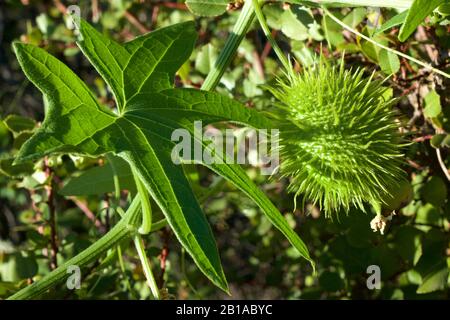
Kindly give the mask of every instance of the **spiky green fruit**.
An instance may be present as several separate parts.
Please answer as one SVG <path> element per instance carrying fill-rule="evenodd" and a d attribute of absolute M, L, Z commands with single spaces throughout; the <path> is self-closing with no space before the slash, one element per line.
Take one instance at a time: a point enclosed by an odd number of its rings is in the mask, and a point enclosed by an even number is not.
<path fill-rule="evenodd" d="M 290 177 L 289 192 L 295 193 L 296 197 L 301 194 L 308 200 L 319 205 L 327 216 L 342 209 L 348 210 L 350 206 L 357 206 L 364 211 L 364 203 L 370 203 L 378 210 L 386 197 L 388 188 L 402 180 L 401 160 L 401 139 L 392 107 L 396 99 L 386 98 L 386 91 L 381 82 L 364 77 L 364 70 L 345 70 L 342 63 L 340 67 L 331 66 L 321 60 L 317 65 L 298 74 L 290 71 L 286 81 L 280 81 L 278 86 L 270 90 L 280 102 L 279 108 L 282 113 L 282 125 L 280 133 L 281 176 Z"/>

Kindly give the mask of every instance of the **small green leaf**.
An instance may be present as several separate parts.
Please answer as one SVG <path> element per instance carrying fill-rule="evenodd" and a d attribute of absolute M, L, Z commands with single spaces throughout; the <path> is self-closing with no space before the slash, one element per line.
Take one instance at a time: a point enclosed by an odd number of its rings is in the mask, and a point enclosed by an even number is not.
<path fill-rule="evenodd" d="M 438 226 L 441 220 L 441 216 L 439 211 L 437 207 L 436 207 L 430 203 L 426 203 L 426 204 L 422 206 L 418 209 L 415 221 L 419 224 L 431 225 Z"/>
<path fill-rule="evenodd" d="M 0 274 L 3 281 L 15 282 L 19 280 L 33 277 L 37 273 L 38 267 L 36 260 L 33 256 L 29 254 L 25 255 L 19 251 L 8 256 L 7 261 L 8 262 L 0 264 Z"/>
<path fill-rule="evenodd" d="M 445 138 L 443 140 L 441 144 L 443 145 L 441 146 L 446 146 L 444 147 L 450 148 L 450 134 L 447 134 Z"/>
<path fill-rule="evenodd" d="M 433 148 L 440 148 L 442 143 L 447 136 L 446 134 L 436 134 L 431 138 L 430 143 Z"/>
<path fill-rule="evenodd" d="M 425 201 L 434 205 L 437 207 L 441 206 L 446 201 L 447 197 L 447 189 L 446 184 L 443 179 L 438 176 L 432 176 L 428 182 L 424 186 L 422 190 L 422 196 Z"/>
<path fill-rule="evenodd" d="M 15 134 L 18 134 L 24 131 L 31 131 L 35 128 L 36 124 L 36 123 L 33 119 L 27 118 L 17 115 L 9 115 L 3 120 L 8 129 Z"/>
<path fill-rule="evenodd" d="M 195 68 L 200 72 L 205 75 L 209 73 L 209 72 L 213 67 L 217 57 L 217 50 L 210 44 L 206 44 L 208 45 L 203 46 L 198 53 L 195 60 Z"/>
<path fill-rule="evenodd" d="M 103 166 L 91 168 L 85 171 L 79 176 L 71 178 L 63 187 L 59 192 L 62 196 L 72 196 L 101 195 L 115 190 L 113 174 L 116 173 L 119 179 L 121 190 L 128 190 L 134 194 L 136 190 L 136 188 L 131 170 L 127 162 L 118 157 L 114 157 L 115 173 L 109 163 Z"/>
<path fill-rule="evenodd" d="M 353 28 L 357 27 L 364 19 L 367 13 L 367 9 L 365 8 L 354 8 L 348 15 L 347 14 L 343 20 L 343 22 L 347 25 L 351 26 Z"/>
<path fill-rule="evenodd" d="M 307 24 L 312 23 L 312 18 L 306 10 L 301 9 L 297 7 L 292 7 L 291 9 L 285 10 L 281 17 L 281 31 L 287 36 L 292 39 L 301 41 L 305 40 L 309 37 Z"/>
<path fill-rule="evenodd" d="M 14 165 L 13 164 L 14 158 L 3 158 L 1 159 L 0 160 L 0 173 L 4 174 L 11 177 L 23 177 L 23 176 L 32 174 L 34 166 L 32 162 L 25 162 L 20 164 Z"/>
<path fill-rule="evenodd" d="M 437 91 L 431 90 L 425 97 L 425 106 L 424 113 L 425 117 L 430 118 L 434 118 L 438 116 L 441 112 L 442 110 L 441 106 L 440 97 L 436 92 Z"/>
<path fill-rule="evenodd" d="M 34 134 L 30 131 L 23 131 L 17 134 L 13 134 L 15 135 L 13 143 L 13 148 L 17 150 L 21 148 L 21 146 Z"/>
<path fill-rule="evenodd" d="M 396 54 L 391 52 L 384 49 L 381 49 L 378 56 L 379 63 L 382 71 L 387 74 L 389 75 L 397 72 L 400 68 L 400 61 Z"/>
<path fill-rule="evenodd" d="M 438 11 L 440 15 L 446 16 L 450 15 L 450 3 L 445 3 L 443 4 L 438 7 Z"/>
<path fill-rule="evenodd" d="M 449 269 L 445 263 L 441 263 L 425 276 L 422 283 L 419 287 L 416 292 L 419 294 L 424 294 L 432 292 L 439 290 L 445 290 L 447 287 L 447 281 L 449 273 Z"/>
<path fill-rule="evenodd" d="M 189 10 L 196 15 L 201 16 L 217 16 L 222 14 L 226 12 L 227 6 L 229 2 L 232 2 L 232 0 L 186 0 L 186 4 Z"/>
<path fill-rule="evenodd" d="M 381 280 L 387 280 L 393 275 L 397 273 L 401 270 L 401 258 L 398 252 L 389 246 L 385 243 L 383 243 L 377 246 L 376 246 L 370 251 L 371 255 L 371 263 L 379 266 L 381 270 Z"/>
<path fill-rule="evenodd" d="M 325 37 L 326 35 L 327 40 L 331 45 L 335 46 L 339 46 L 345 43 L 345 40 L 342 31 L 342 27 L 333 20 L 327 15 L 325 15 L 325 16 L 322 20 L 322 27 L 325 32 Z M 341 19 L 342 19 L 342 15 L 338 12 L 337 11 L 336 16 Z"/>
<path fill-rule="evenodd" d="M 412 200 L 414 192 L 411 183 L 405 179 L 391 186 L 389 186 L 387 194 L 382 205 L 384 210 L 391 211 L 396 210 L 403 206 L 407 204 Z"/>
<path fill-rule="evenodd" d="M 292 41 L 291 44 L 293 53 L 296 59 L 298 59 L 302 65 L 306 67 L 309 66 L 313 65 L 314 61 L 314 55 L 311 49 L 306 46 L 303 41 Z"/>
<path fill-rule="evenodd" d="M 262 7 L 263 12 L 266 19 L 266 21 L 269 27 L 273 29 L 280 29 L 281 21 L 282 14 L 283 14 L 285 10 L 284 10 L 279 6 L 269 5 L 267 5 Z"/>
<path fill-rule="evenodd" d="M 436 8 L 446 1 L 444 0 L 414 0 L 409 10 L 404 23 L 402 26 L 398 37 L 401 42 L 405 41 L 415 30 L 430 13 Z"/>
<path fill-rule="evenodd" d="M 402 259 L 406 261 L 409 265 L 415 265 L 421 256 L 422 254 L 422 232 L 416 228 L 411 226 L 403 225 L 398 230 L 395 235 L 395 240 L 394 244 Z"/>

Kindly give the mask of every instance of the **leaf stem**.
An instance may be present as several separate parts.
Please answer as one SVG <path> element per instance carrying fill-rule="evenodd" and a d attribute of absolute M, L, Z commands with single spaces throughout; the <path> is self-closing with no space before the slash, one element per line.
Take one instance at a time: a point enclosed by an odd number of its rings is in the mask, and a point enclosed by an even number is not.
<path fill-rule="evenodd" d="M 146 254 L 144 245 L 143 240 L 140 234 L 149 234 L 152 230 L 152 213 L 151 206 L 148 193 L 139 177 L 134 167 L 132 170 L 139 196 L 141 200 L 142 216 L 142 224 L 139 229 L 139 233 L 133 239 L 135 247 L 140 259 L 143 270 L 154 299 L 159 300 L 161 299 L 160 293 L 151 268 L 150 262 Z"/>
<path fill-rule="evenodd" d="M 291 65 L 287 58 L 284 54 L 280 47 L 277 44 L 270 31 L 259 3 L 259 0 L 252 0 L 254 11 L 255 9 L 256 16 L 266 37 L 270 43 L 278 58 L 285 68 L 287 72 L 291 69 Z"/>
<path fill-rule="evenodd" d="M 142 214 L 142 224 L 139 229 L 139 233 L 146 234 L 150 233 L 152 226 L 152 213 L 151 204 L 149 199 L 149 195 L 145 187 L 137 173 L 135 168 L 132 167 L 132 171 L 135 182 L 137 189 L 139 195 L 141 200 Z"/>
<path fill-rule="evenodd" d="M 154 299 L 159 300 L 161 299 L 159 290 L 154 277 L 151 267 L 150 262 L 145 252 L 145 247 L 142 238 L 141 234 L 138 233 L 134 236 L 133 241 L 141 263 L 143 270 L 152 294 Z M 145 196 L 146 192 L 143 194 L 139 193 L 134 199 L 141 199 L 141 208 L 143 208 L 142 203 L 142 196 Z M 123 217 L 125 216 L 124 212 L 123 212 L 122 208 L 118 207 L 117 209 L 119 214 Z M 137 175 L 134 176 L 138 179 Z M 147 198 L 148 201 L 148 195 Z"/>
<path fill-rule="evenodd" d="M 141 235 L 137 234 L 134 238 L 134 243 L 140 259 L 147 282 L 151 290 L 153 296 L 156 300 L 160 300 L 161 299 L 160 292 L 157 285 L 155 278 L 151 269 L 150 261 L 149 260 L 146 255 L 145 250 L 144 244 Z"/>
<path fill-rule="evenodd" d="M 439 74 L 447 78 L 450 78 L 450 75 L 438 69 L 431 66 L 431 65 L 414 58 L 406 54 L 396 50 L 388 47 L 377 42 L 354 29 L 346 24 L 340 20 L 324 7 L 322 7 L 323 11 L 333 20 L 345 29 L 357 35 L 375 45 L 379 47 L 395 54 L 411 61 L 431 71 Z"/>

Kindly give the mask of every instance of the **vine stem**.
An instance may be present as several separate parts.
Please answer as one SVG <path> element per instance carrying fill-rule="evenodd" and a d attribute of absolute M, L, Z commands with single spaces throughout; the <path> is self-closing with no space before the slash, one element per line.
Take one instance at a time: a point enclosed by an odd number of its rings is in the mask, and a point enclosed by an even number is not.
<path fill-rule="evenodd" d="M 278 58 L 281 62 L 285 68 L 287 72 L 291 69 L 291 65 L 287 58 L 284 54 L 280 47 L 277 44 L 275 40 L 272 36 L 271 32 L 268 26 L 258 0 L 252 0 L 254 10 L 257 18 L 264 33 L 275 52 Z"/>
<path fill-rule="evenodd" d="M 340 20 L 324 7 L 321 9 L 333 20 L 345 29 L 357 35 L 375 45 L 390 52 L 409 60 L 431 71 L 439 74 L 447 78 L 450 78 L 450 75 L 438 69 L 431 66 L 431 65 L 414 58 L 406 54 L 396 50 L 388 47 L 377 42 L 354 29 L 346 24 Z"/>

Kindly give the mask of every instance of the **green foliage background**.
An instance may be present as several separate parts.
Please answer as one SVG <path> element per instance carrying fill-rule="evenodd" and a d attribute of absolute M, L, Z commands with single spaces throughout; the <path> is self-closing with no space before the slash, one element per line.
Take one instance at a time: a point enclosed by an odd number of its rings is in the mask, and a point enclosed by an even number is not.
<path fill-rule="evenodd" d="M 324 214 L 312 205 L 294 210 L 292 195 L 286 193 L 288 181 L 260 176 L 258 168 L 246 167 L 247 173 L 261 187 L 304 240 L 317 264 L 317 277 L 313 277 L 311 268 L 261 213 L 254 203 L 233 187 L 204 168 L 190 168 L 190 179 L 213 228 L 233 298 L 240 299 L 278 298 L 285 299 L 447 299 L 449 295 L 449 221 L 450 217 L 449 184 L 436 154 L 439 149 L 444 166 L 449 167 L 449 80 L 394 55 L 342 29 L 318 10 L 274 3 L 263 10 L 280 46 L 300 62 L 296 67 L 309 65 L 321 49 L 328 60 L 338 60 L 344 52 L 346 67 L 365 66 L 368 76 L 373 70 L 379 79 L 393 73 L 386 83 L 392 88 L 392 95 L 400 98 L 396 108 L 401 129 L 412 144 L 405 149 L 407 164 L 404 168 L 413 190 L 410 202 L 394 205 L 401 208 L 388 226 L 386 234 L 373 233 L 368 224 L 373 216 L 354 209 L 339 215 L 339 220 L 325 219 Z M 113 105 L 112 94 L 75 45 L 73 32 L 67 28 L 62 12 L 64 5 L 75 4 L 81 6 L 81 16 L 122 43 L 150 30 L 195 18 L 200 37 L 191 58 L 178 72 L 175 84 L 199 88 L 214 62 L 239 14 L 239 3 L 233 4 L 225 14 L 214 17 L 195 17 L 181 1 L 80 1 L 76 2 L 8 0 L 0 3 L 0 118 L 0 298 L 4 298 L 46 274 L 54 267 L 52 243 L 57 245 L 56 263 L 60 264 L 84 249 L 106 232 L 120 217 L 109 208 L 114 199 L 111 195 L 114 188 L 110 173 L 103 165 L 106 160 L 70 157 L 51 157 L 33 166 L 26 165 L 16 172 L 11 172 L 11 158 L 38 125 L 33 119 L 43 120 L 44 106 L 40 93 L 24 77 L 11 48 L 12 41 L 19 40 L 41 46 L 64 62 L 88 83 L 106 105 Z M 332 12 L 349 25 L 379 42 L 427 62 L 448 73 L 450 41 L 448 19 L 445 12 L 434 12 L 404 43 L 398 40 L 399 26 L 377 33 L 372 26 L 381 24 L 398 13 L 393 9 L 364 8 L 336 9 Z M 275 77 L 280 75 L 279 63 L 268 45 L 263 33 L 255 22 L 216 90 L 259 110 L 270 110 L 274 99 L 259 85 L 273 83 Z M 151 296 L 131 241 L 122 245 L 123 269 L 114 250 L 92 265 L 83 276 L 81 290 L 69 291 L 64 284 L 52 290 L 45 298 L 86 299 L 144 299 Z M 211 284 L 182 250 L 171 231 L 166 227 L 145 237 L 147 253 L 153 264 L 153 269 L 166 298 L 191 299 L 227 298 L 225 294 Z M 382 278 L 382 290 L 368 290 L 366 267 L 380 265 Z M 117 162 L 123 186 L 133 191 L 132 175 L 124 164 Z M 404 198 L 407 186 L 393 195 L 394 201 Z M 52 224 L 52 213 L 56 213 L 56 221 Z"/>

